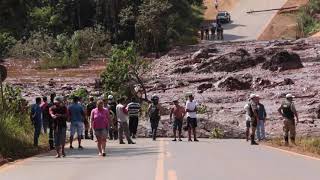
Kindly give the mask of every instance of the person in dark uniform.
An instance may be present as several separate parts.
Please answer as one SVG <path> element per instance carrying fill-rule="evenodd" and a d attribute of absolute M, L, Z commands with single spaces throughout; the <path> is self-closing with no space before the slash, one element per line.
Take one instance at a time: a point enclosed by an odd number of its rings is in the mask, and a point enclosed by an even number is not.
<path fill-rule="evenodd" d="M 296 145 L 295 141 L 296 133 L 296 122 L 297 124 L 299 123 L 299 119 L 298 114 L 295 107 L 293 100 L 294 96 L 291 94 L 287 94 L 286 96 L 286 100 L 283 102 L 278 110 L 278 111 L 282 116 L 285 120 L 284 121 L 284 135 L 285 145 L 288 146 L 289 144 L 289 132 L 290 134 L 290 139 L 292 144 Z M 295 123 L 295 119 L 296 117 L 296 121 Z"/>
<path fill-rule="evenodd" d="M 155 142 L 157 135 L 157 130 L 159 122 L 161 118 L 160 110 L 161 108 L 159 102 L 159 97 L 155 95 L 153 95 L 151 99 L 152 103 L 150 105 L 148 109 L 148 112 L 150 120 L 152 132 L 152 138 Z"/>
<path fill-rule="evenodd" d="M 54 144 L 54 129 L 53 125 L 54 127 L 53 119 L 51 115 L 48 116 L 49 136 L 49 142 L 50 150 L 51 150 L 55 149 Z M 53 105 L 54 107 L 54 100 L 56 96 L 56 95 L 57 94 L 54 93 L 50 94 L 50 103 L 48 105 L 49 110 Z"/>
<path fill-rule="evenodd" d="M 255 94 L 251 94 L 250 97 L 248 104 L 247 103 L 245 107 L 246 113 L 246 119 L 247 119 L 246 123 L 247 131 L 246 130 L 247 141 L 249 140 L 249 136 L 250 134 L 251 144 L 252 145 L 258 145 L 255 140 L 256 129 L 258 124 L 259 119 L 258 112 L 258 108 L 257 103 L 258 105 L 258 98 L 260 97 Z M 251 127 L 251 135 L 249 131 Z"/>
<path fill-rule="evenodd" d="M 96 102 L 95 102 L 93 97 L 90 97 L 89 100 L 89 102 L 86 109 L 87 111 L 87 118 L 88 120 L 86 121 L 91 122 L 90 116 L 92 111 L 92 110 L 96 108 Z M 89 130 L 90 132 L 90 137 L 89 136 L 88 138 L 92 138 L 90 139 L 92 140 L 94 139 L 93 130 L 92 128 L 88 128 L 91 130 Z M 85 132 L 85 137 L 87 140 L 87 138 L 88 134 L 88 129 L 86 129 Z"/>
<path fill-rule="evenodd" d="M 204 40 L 204 27 L 202 25 L 200 29 L 201 36 L 201 40 Z"/>
<path fill-rule="evenodd" d="M 214 21 L 211 25 L 211 30 L 210 28 L 211 32 L 211 40 L 215 40 L 216 28 L 216 24 Z"/>
<path fill-rule="evenodd" d="M 209 26 L 206 26 L 205 29 L 205 39 L 208 40 L 209 40 L 209 35 L 210 37 L 209 32 Z"/>

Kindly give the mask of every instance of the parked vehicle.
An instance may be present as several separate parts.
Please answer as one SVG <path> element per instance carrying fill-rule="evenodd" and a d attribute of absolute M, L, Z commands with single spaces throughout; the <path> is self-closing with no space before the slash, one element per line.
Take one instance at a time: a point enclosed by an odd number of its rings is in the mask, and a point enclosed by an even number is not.
<path fill-rule="evenodd" d="M 230 23 L 231 21 L 231 17 L 230 13 L 229 13 L 226 11 L 219 11 L 216 17 L 216 19 L 218 22 L 225 23 Z"/>

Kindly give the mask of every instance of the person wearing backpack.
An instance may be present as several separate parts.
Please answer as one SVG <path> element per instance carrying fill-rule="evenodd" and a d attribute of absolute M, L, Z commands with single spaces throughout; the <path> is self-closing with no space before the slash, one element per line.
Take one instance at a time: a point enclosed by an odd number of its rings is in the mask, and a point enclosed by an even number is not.
<path fill-rule="evenodd" d="M 155 142 L 157 135 L 157 130 L 159 122 L 161 118 L 160 110 L 161 108 L 159 102 L 159 97 L 157 95 L 153 95 L 151 99 L 152 102 L 151 103 L 148 109 L 148 112 L 150 120 L 152 132 L 152 137 Z"/>
<path fill-rule="evenodd" d="M 248 142 L 249 140 L 249 136 L 250 134 L 251 145 L 258 145 L 255 140 L 255 135 L 258 122 L 259 118 L 258 117 L 258 112 L 257 103 L 259 96 L 254 94 L 251 94 L 249 100 L 249 102 L 245 105 L 246 117 L 246 138 Z M 250 132 L 250 128 L 251 130 L 251 135 Z"/>
<path fill-rule="evenodd" d="M 289 132 L 290 134 L 290 139 L 292 144 L 296 145 L 295 140 L 296 132 L 296 123 L 299 123 L 299 118 L 293 101 L 294 97 L 292 94 L 287 94 L 286 97 L 285 101 L 282 103 L 278 110 L 278 111 L 280 114 L 284 119 L 284 135 L 285 145 L 288 146 L 289 144 Z M 296 122 L 295 124 L 295 117 L 296 118 Z"/>

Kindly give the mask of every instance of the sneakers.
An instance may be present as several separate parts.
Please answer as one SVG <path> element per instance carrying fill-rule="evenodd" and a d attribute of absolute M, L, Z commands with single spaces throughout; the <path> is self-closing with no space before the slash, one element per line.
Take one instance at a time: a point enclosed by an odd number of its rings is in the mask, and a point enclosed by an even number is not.
<path fill-rule="evenodd" d="M 118 144 L 125 144 L 123 141 Z"/>
<path fill-rule="evenodd" d="M 132 142 L 128 142 L 128 144 L 135 144 L 137 143 L 130 141 Z"/>
<path fill-rule="evenodd" d="M 251 144 L 252 145 L 259 145 L 256 141 L 252 141 Z"/>
<path fill-rule="evenodd" d="M 194 142 L 199 142 L 199 140 L 198 139 L 194 139 Z"/>
<path fill-rule="evenodd" d="M 80 145 L 79 147 L 78 145 L 78 149 L 81 150 L 84 148 Z"/>
<path fill-rule="evenodd" d="M 102 156 L 105 157 L 106 155 L 105 151 L 104 153 L 103 151 Z"/>
<path fill-rule="evenodd" d="M 171 140 L 174 141 L 178 141 L 175 139 Z"/>
<path fill-rule="evenodd" d="M 70 149 L 74 149 L 75 148 L 71 145 L 70 144 Z"/>
<path fill-rule="evenodd" d="M 181 141 L 183 140 L 179 138 L 179 141 Z"/>

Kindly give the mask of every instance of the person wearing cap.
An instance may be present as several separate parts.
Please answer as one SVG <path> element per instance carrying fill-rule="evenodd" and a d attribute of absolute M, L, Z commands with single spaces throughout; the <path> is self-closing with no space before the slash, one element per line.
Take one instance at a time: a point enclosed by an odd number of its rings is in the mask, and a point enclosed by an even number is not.
<path fill-rule="evenodd" d="M 152 139 L 155 141 L 157 137 L 157 131 L 159 122 L 161 118 L 161 107 L 159 103 L 159 97 L 157 95 L 153 95 L 151 99 L 151 103 L 148 108 L 148 114 L 150 119 L 152 134 Z"/>
<path fill-rule="evenodd" d="M 292 94 L 288 94 L 287 93 L 286 98 L 279 108 L 278 111 L 280 114 L 284 119 L 284 135 L 285 145 L 288 146 L 289 144 L 289 132 L 290 134 L 290 138 L 291 142 L 295 145 L 296 127 L 296 123 L 299 123 L 299 118 L 293 101 L 294 97 Z M 295 123 L 295 119 L 296 117 L 296 121 Z"/>
<path fill-rule="evenodd" d="M 106 104 L 110 112 L 111 118 L 109 130 L 109 139 L 112 140 L 117 140 L 118 138 L 118 128 L 117 113 L 116 108 L 117 104 L 112 95 L 108 95 L 107 99 L 107 103 Z"/>
<path fill-rule="evenodd" d="M 67 108 L 63 103 L 63 97 L 55 97 L 54 101 L 54 105 L 49 109 L 50 114 L 53 120 L 53 124 L 55 145 L 56 151 L 57 153 L 56 158 L 60 158 L 62 154 L 63 158 L 64 157 L 66 156 L 65 151 L 66 133 L 67 126 L 68 112 Z"/>
<path fill-rule="evenodd" d="M 31 106 L 31 111 L 30 118 L 32 123 L 34 127 L 34 146 L 36 147 L 38 146 L 38 142 L 41 131 L 42 123 L 42 111 L 40 106 L 41 104 L 41 98 L 39 97 L 36 98 L 36 103 Z"/>
<path fill-rule="evenodd" d="M 178 135 L 179 141 L 182 141 L 181 136 L 182 131 L 183 119 L 185 117 L 186 113 L 185 108 L 179 105 L 179 100 L 177 99 L 176 98 L 173 102 L 174 106 L 171 109 L 170 116 L 170 120 L 172 123 L 172 116 L 174 117 L 173 130 L 174 137 L 173 141 L 177 141 L 176 138 L 176 130 L 178 129 L 179 134 Z"/>
<path fill-rule="evenodd" d="M 260 98 L 257 94 L 257 103 L 258 115 L 259 119 L 256 132 L 258 141 L 264 140 L 266 138 L 265 131 L 265 123 L 267 115 L 264 105 L 261 103 L 260 102 Z"/>
<path fill-rule="evenodd" d="M 258 96 L 255 94 L 251 94 L 249 100 L 249 101 L 245 106 L 244 108 L 246 112 L 246 137 L 247 141 L 249 141 L 249 137 L 250 135 L 251 145 L 258 145 L 255 140 L 255 136 L 257 125 L 259 120 L 258 113 L 258 109 L 257 105 L 258 101 Z M 251 130 L 251 135 L 250 132 L 250 128 Z"/>
<path fill-rule="evenodd" d="M 192 141 L 191 136 L 191 130 L 192 130 L 194 137 L 194 141 L 197 142 L 198 140 L 196 135 L 197 119 L 197 104 L 195 100 L 194 102 L 194 97 L 192 93 L 190 91 L 188 94 L 187 92 L 188 99 L 186 103 L 186 108 L 185 108 L 187 113 L 187 117 L 188 135 L 188 141 Z"/>

